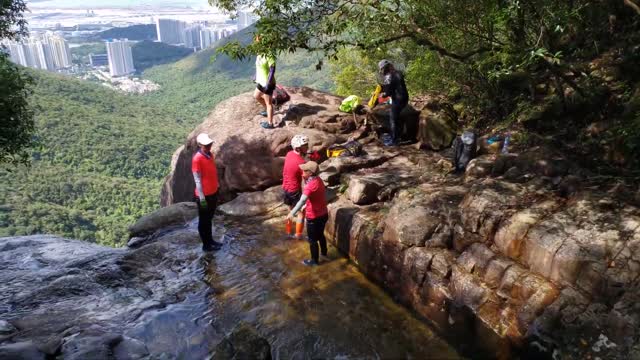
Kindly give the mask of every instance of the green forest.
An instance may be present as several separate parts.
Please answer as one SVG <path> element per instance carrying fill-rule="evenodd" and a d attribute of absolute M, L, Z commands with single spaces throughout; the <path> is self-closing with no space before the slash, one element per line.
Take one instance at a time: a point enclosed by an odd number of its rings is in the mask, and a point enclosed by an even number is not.
<path fill-rule="evenodd" d="M 167 172 L 172 153 L 192 127 L 175 121 L 177 116 L 169 111 L 147 103 L 142 99 L 118 93 L 98 85 L 40 71 L 29 71 L 35 85 L 29 103 L 35 114 L 38 146 L 32 153 L 33 160 L 30 167 L 4 168 L 0 172 L 0 236 L 48 233 L 86 240 L 108 245 L 121 246 L 127 241 L 126 227 L 141 216 L 157 208 L 161 180 Z"/>
<path fill-rule="evenodd" d="M 102 40 L 126 38 L 130 40 L 139 41 L 148 40 L 153 41 L 157 39 L 156 25 L 151 24 L 142 24 L 138 25 L 133 25 L 125 27 L 117 27 L 107 30 L 100 32 L 98 36 Z"/>

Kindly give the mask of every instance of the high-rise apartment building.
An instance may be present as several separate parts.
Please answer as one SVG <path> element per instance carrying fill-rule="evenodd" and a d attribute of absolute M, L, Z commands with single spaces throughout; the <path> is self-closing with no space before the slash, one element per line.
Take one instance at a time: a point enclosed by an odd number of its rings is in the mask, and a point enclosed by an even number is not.
<path fill-rule="evenodd" d="M 183 32 L 184 36 L 184 46 L 190 48 L 202 48 L 201 44 L 200 34 L 202 26 L 198 24 L 196 24 L 189 27 L 185 28 Z"/>
<path fill-rule="evenodd" d="M 121 40 L 110 40 L 106 42 L 108 62 L 109 62 L 110 74 L 113 77 L 126 75 L 134 72 L 135 70 L 133 63 L 131 44 L 126 38 Z"/>
<path fill-rule="evenodd" d="M 178 20 L 168 19 L 162 19 L 158 18 L 156 21 L 156 28 L 158 37 L 158 41 L 169 44 L 175 45 L 184 44 L 185 41 L 184 36 L 184 31 L 187 27 L 187 23 Z"/>
<path fill-rule="evenodd" d="M 213 45 L 214 43 L 222 38 L 221 35 L 220 30 L 213 28 L 202 28 L 199 33 L 200 33 L 200 48 L 205 49 Z"/>
<path fill-rule="evenodd" d="M 68 45 L 64 38 L 61 36 L 53 34 L 48 34 L 43 37 L 43 42 L 48 45 L 51 53 L 52 59 L 54 65 L 57 69 L 62 68 L 66 68 L 71 67 L 72 63 L 70 50 Z"/>
<path fill-rule="evenodd" d="M 55 70 L 70 67 L 72 64 L 70 51 L 67 43 L 64 38 L 48 31 L 46 34 L 35 36 L 24 42 L 4 41 L 3 45 L 7 50 L 13 62 L 24 66 L 46 70 Z"/>
<path fill-rule="evenodd" d="M 257 17 L 251 12 L 241 11 L 238 12 L 237 25 L 237 31 L 239 31 L 251 25 L 257 21 Z"/>

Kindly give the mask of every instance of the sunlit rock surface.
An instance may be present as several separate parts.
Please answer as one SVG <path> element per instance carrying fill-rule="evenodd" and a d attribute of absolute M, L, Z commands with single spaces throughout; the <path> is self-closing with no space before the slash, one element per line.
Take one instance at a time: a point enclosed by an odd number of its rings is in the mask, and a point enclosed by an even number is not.
<path fill-rule="evenodd" d="M 623 358 L 629 354 L 639 355 L 640 309 L 635 301 L 640 295 L 640 212 L 632 200 L 607 183 L 581 190 L 585 172 L 578 176 L 568 173 L 570 166 L 559 156 L 543 149 L 533 150 L 524 154 L 486 155 L 472 161 L 463 177 L 452 176 L 442 164 L 450 160 L 436 153 L 422 153 L 407 146 L 399 148 L 385 162 L 332 174 L 335 183 L 343 183 L 344 195 L 330 206 L 330 218 L 326 233 L 337 247 L 351 258 L 363 272 L 446 334 L 465 333 L 477 339 L 476 345 L 498 355 L 533 347 L 550 355 L 579 356 L 599 356 L 603 358 Z M 604 338 L 617 346 L 591 346 Z"/>

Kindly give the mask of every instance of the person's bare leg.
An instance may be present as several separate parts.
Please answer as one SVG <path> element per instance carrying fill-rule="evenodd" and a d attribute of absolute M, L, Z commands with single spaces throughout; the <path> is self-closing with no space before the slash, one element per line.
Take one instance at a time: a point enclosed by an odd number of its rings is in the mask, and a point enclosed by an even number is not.
<path fill-rule="evenodd" d="M 255 89 L 254 92 L 254 98 L 263 106 L 267 106 L 265 105 L 264 94 L 262 92 L 257 89 Z"/>
<path fill-rule="evenodd" d="M 263 94 L 263 103 L 265 104 L 267 113 L 267 119 L 269 124 L 273 126 L 274 124 L 273 118 L 274 112 L 272 101 L 272 97 L 271 95 Z"/>

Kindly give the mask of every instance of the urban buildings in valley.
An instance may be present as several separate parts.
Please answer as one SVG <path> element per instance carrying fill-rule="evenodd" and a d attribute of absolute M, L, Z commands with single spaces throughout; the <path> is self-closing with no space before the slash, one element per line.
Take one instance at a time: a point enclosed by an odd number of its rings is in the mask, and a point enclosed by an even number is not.
<path fill-rule="evenodd" d="M 90 62 L 91 66 L 96 67 L 103 66 L 107 66 L 109 63 L 107 54 L 90 54 L 89 57 Z"/>
<path fill-rule="evenodd" d="M 168 44 L 173 45 L 179 45 L 184 43 L 184 31 L 187 27 L 187 23 L 182 21 L 170 19 L 165 19 L 158 18 L 156 21 L 156 28 L 158 39 L 158 41 Z"/>
<path fill-rule="evenodd" d="M 5 48 L 11 60 L 15 63 L 23 66 L 52 71 L 72 67 L 71 56 L 68 44 L 64 38 L 52 32 L 48 32 L 43 34 L 37 34 L 22 42 L 12 41 L 4 41 L 2 44 Z"/>
<path fill-rule="evenodd" d="M 110 74 L 113 77 L 123 76 L 135 72 L 132 53 L 131 44 L 126 38 L 121 40 L 108 40 L 106 43 L 107 52 Z"/>
<path fill-rule="evenodd" d="M 200 48 L 200 32 L 203 27 L 199 24 L 194 24 L 184 29 L 183 34 L 184 46 L 190 48 Z"/>
<path fill-rule="evenodd" d="M 189 23 L 182 21 L 170 19 L 162 19 L 158 18 L 156 21 L 156 29 L 158 36 L 158 41 L 172 45 L 176 45 L 196 49 L 204 49 L 210 47 L 217 41 L 232 34 L 236 31 L 236 27 L 232 25 L 217 24 L 212 26 L 205 22 L 201 23 Z"/>

